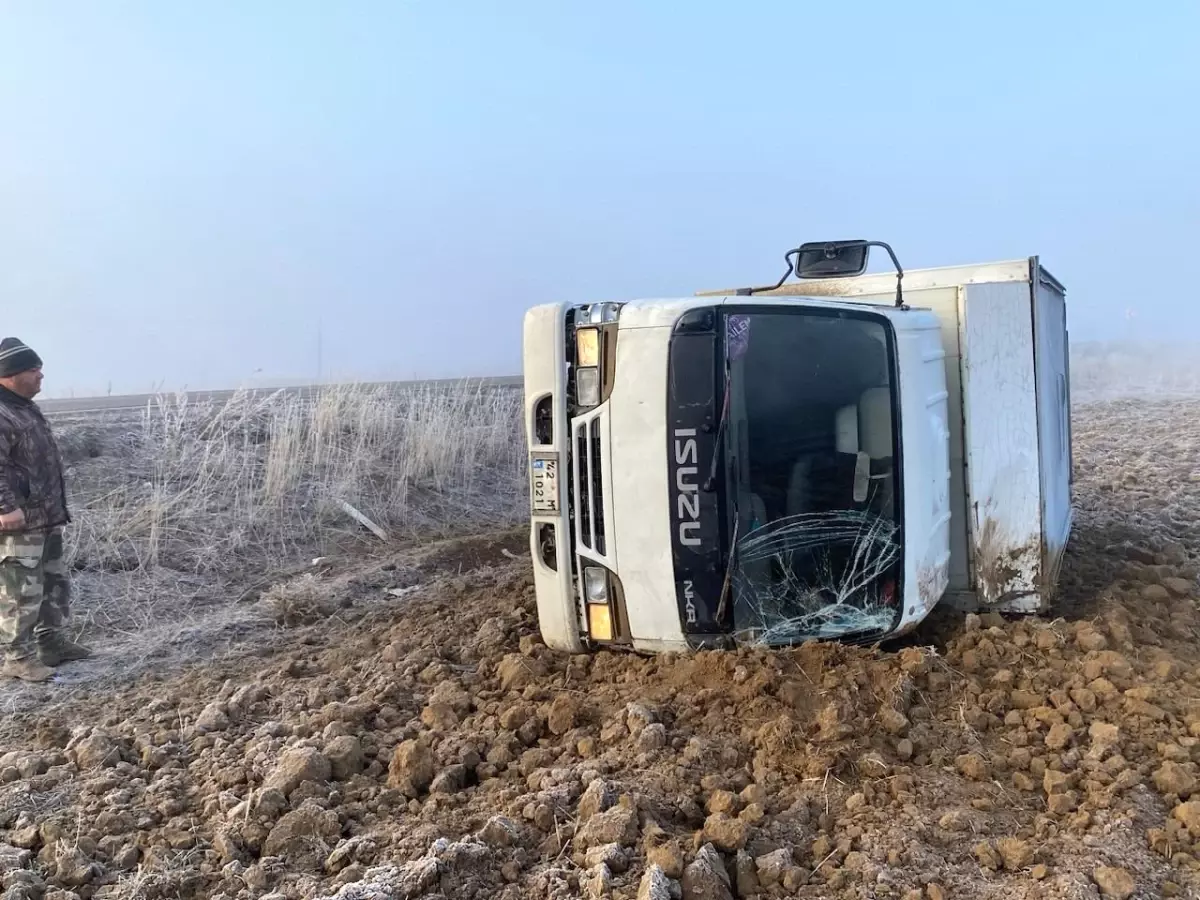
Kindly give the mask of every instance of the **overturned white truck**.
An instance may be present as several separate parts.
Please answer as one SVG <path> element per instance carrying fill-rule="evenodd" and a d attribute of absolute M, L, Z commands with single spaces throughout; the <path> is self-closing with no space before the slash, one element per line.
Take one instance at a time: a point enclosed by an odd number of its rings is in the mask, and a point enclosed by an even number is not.
<path fill-rule="evenodd" d="M 875 241 L 804 244 L 787 254 L 788 270 L 778 284 L 665 299 L 535 306 L 524 320 L 524 390 L 531 484 L 531 548 L 541 635 L 549 646 L 569 652 L 612 646 L 647 652 L 756 644 L 785 645 L 817 638 L 871 643 L 911 631 L 942 600 L 964 608 L 1036 613 L 1049 606 L 1072 522 L 1070 392 L 1064 288 L 1033 259 L 902 272 L 890 247 Z M 887 250 L 897 274 L 864 274 L 871 246 Z"/>

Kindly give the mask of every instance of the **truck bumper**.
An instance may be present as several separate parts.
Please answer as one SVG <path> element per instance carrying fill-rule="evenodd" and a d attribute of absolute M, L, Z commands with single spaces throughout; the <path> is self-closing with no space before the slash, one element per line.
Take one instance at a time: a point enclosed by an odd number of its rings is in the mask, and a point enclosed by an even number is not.
<path fill-rule="evenodd" d="M 557 461 L 557 512 L 532 510 L 530 524 L 530 545 L 540 633 L 547 646 L 560 651 L 577 652 L 583 648 L 577 603 L 575 597 L 568 495 L 568 460 L 569 432 L 566 409 L 566 362 L 564 353 L 565 305 L 551 304 L 530 308 L 524 319 L 524 423 L 530 455 L 531 499 L 534 457 L 551 458 Z M 550 410 L 549 434 L 538 434 L 537 417 L 539 408 Z M 546 550 L 546 538 L 552 539 L 553 551 Z"/>

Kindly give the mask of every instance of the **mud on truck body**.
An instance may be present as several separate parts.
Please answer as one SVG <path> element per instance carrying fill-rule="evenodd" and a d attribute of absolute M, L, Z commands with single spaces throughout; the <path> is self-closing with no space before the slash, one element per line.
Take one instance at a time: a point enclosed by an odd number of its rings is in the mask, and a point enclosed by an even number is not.
<path fill-rule="evenodd" d="M 1035 613 L 1048 607 L 1071 526 L 1070 398 L 1064 289 L 1036 259 L 904 272 L 885 243 L 851 241 L 802 245 L 787 254 L 788 271 L 778 284 L 673 298 L 587 304 L 547 304 L 527 310 L 524 323 L 524 382 L 531 497 L 530 537 L 540 631 L 549 647 L 567 651 L 619 646 L 645 652 L 756 644 L 785 645 L 816 638 L 870 643 L 912 631 L 942 600 L 969 609 Z M 897 274 L 864 275 L 870 245 L 885 248 Z"/>

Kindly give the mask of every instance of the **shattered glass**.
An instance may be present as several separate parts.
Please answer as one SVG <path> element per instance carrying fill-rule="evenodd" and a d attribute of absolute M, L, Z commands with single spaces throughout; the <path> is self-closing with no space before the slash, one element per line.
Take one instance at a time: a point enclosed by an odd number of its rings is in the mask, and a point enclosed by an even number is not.
<path fill-rule="evenodd" d="M 737 637 L 741 642 L 774 645 L 840 637 L 853 634 L 865 637 L 890 630 L 897 610 L 895 598 L 887 593 L 884 577 L 901 558 L 896 523 L 871 511 L 847 509 L 794 515 L 755 528 L 738 541 L 736 551 L 738 563 L 732 580 Z"/>

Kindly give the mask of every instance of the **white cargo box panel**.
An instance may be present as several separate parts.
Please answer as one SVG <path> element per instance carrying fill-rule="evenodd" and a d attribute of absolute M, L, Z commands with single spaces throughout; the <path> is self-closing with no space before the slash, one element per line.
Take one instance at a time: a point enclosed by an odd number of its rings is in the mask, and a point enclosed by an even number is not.
<path fill-rule="evenodd" d="M 947 600 L 958 606 L 1017 612 L 1040 612 L 1053 601 L 1060 564 L 1072 527 L 1071 491 L 1072 481 L 1068 348 L 1064 287 L 1032 258 L 998 263 L 906 271 L 902 280 L 905 305 L 930 309 L 941 319 L 950 415 L 951 562 Z M 756 292 L 755 297 L 837 297 L 889 305 L 895 303 L 896 279 L 892 272 L 849 278 L 792 282 L 774 291 Z M 731 291 L 703 291 L 706 296 L 735 294 Z"/>

